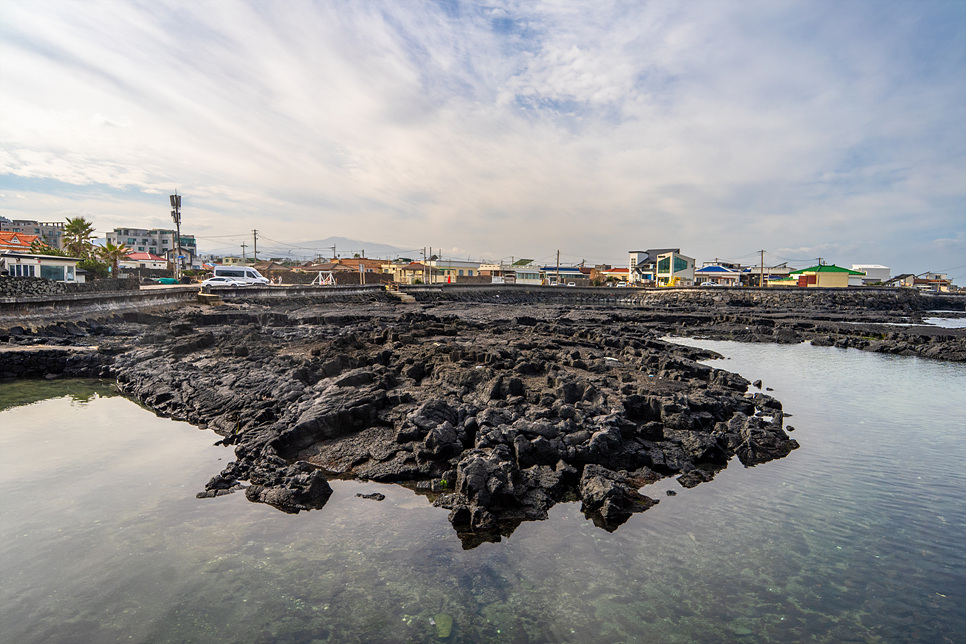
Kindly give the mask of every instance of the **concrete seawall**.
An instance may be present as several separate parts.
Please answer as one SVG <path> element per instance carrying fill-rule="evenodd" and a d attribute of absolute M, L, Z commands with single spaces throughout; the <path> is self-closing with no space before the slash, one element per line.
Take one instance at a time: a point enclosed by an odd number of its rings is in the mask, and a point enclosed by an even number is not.
<path fill-rule="evenodd" d="M 29 297 L 0 299 L 0 320 L 39 318 L 64 318 L 95 313 L 121 313 L 131 311 L 141 311 L 176 306 L 196 299 L 198 289 L 173 287 L 169 289 L 162 289 L 97 293 L 76 293 Z"/>
<path fill-rule="evenodd" d="M 200 289 L 196 286 L 173 286 L 169 288 L 151 288 L 136 290 L 88 293 L 59 293 L 40 296 L 0 298 L 0 322 L 8 323 L 33 319 L 68 318 L 103 313 L 121 313 L 139 311 L 163 310 L 197 302 Z M 379 285 L 340 287 L 321 287 L 296 285 L 235 288 L 220 287 L 211 291 L 225 301 L 248 300 L 267 300 L 337 302 L 370 301 L 374 298 L 386 298 L 385 288 Z"/>
<path fill-rule="evenodd" d="M 398 293 L 404 301 L 423 303 L 440 301 L 451 302 L 511 304 L 535 303 L 643 308 L 684 309 L 692 307 L 749 308 L 759 309 L 784 308 L 823 310 L 857 308 L 866 310 L 919 312 L 938 309 L 966 310 L 966 294 L 925 294 L 909 289 L 861 288 L 846 289 L 738 288 L 682 288 L 652 289 L 472 284 L 453 285 L 400 286 Z M 0 322 L 8 323 L 33 319 L 67 318 L 103 313 L 161 310 L 197 302 L 199 289 L 195 287 L 172 287 L 98 293 L 69 293 L 30 297 L 0 298 Z M 343 303 L 380 301 L 399 302 L 381 285 L 326 287 L 293 285 L 237 288 L 218 288 L 211 291 L 223 301 L 255 301 L 265 304 L 276 300 L 281 304 Z"/>
<path fill-rule="evenodd" d="M 516 285 L 469 285 L 427 286 L 401 286 L 399 290 L 420 302 L 439 301 L 502 303 L 510 304 L 549 303 L 584 305 L 626 306 L 643 308 L 734 307 L 817 309 L 844 308 L 861 308 L 875 310 L 923 311 L 944 308 L 966 311 L 966 294 L 924 294 L 911 289 L 879 288 L 751 288 L 747 287 L 638 289 L 632 288 L 560 287 Z"/>

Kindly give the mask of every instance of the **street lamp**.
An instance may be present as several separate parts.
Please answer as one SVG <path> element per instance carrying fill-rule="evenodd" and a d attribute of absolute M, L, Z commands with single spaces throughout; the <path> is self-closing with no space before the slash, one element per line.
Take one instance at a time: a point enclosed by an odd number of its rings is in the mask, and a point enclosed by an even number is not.
<path fill-rule="evenodd" d="M 176 226 L 176 233 L 177 237 L 176 242 L 175 273 L 175 277 L 180 283 L 181 273 L 181 253 L 180 230 L 181 215 L 180 211 L 181 205 L 181 196 L 176 193 L 170 196 L 170 204 L 173 209 L 171 212 L 172 218 Z"/>

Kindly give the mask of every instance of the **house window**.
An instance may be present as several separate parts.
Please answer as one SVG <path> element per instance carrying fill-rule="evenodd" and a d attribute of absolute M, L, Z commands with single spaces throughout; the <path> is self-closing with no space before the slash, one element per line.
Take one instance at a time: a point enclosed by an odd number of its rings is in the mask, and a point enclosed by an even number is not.
<path fill-rule="evenodd" d="M 464 273 L 462 269 L 461 268 L 458 272 L 459 277 L 460 276 L 463 276 L 463 272 Z"/>
<path fill-rule="evenodd" d="M 136 244 L 136 239 L 132 238 L 128 238 L 126 244 L 128 245 L 132 245 Z"/>
<path fill-rule="evenodd" d="M 58 266 L 40 265 L 40 275 L 42 278 L 54 281 L 62 281 L 64 278 L 64 273 L 63 266 Z"/>
<path fill-rule="evenodd" d="M 468 276 L 473 276 L 473 270 L 469 269 L 471 270 L 468 270 Z"/>
<path fill-rule="evenodd" d="M 679 257 L 675 256 L 674 259 L 674 272 L 678 272 L 682 271 L 687 270 L 688 266 L 688 261 Z"/>
<path fill-rule="evenodd" d="M 13 276 L 20 277 L 31 277 L 35 276 L 34 269 L 34 265 L 26 265 L 16 264 L 12 266 L 12 270 Z"/>
<path fill-rule="evenodd" d="M 659 260 L 657 264 L 657 273 L 670 273 L 670 257 L 666 257 Z"/>

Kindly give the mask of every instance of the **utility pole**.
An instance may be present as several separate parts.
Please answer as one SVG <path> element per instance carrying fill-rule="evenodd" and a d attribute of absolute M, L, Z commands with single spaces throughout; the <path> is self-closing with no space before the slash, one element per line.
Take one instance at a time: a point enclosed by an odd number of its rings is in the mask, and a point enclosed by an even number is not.
<path fill-rule="evenodd" d="M 181 246 L 180 229 L 181 215 L 180 211 L 181 205 L 181 197 L 176 191 L 174 195 L 170 195 L 170 204 L 173 209 L 171 213 L 173 220 L 176 225 L 176 233 L 177 237 L 175 247 L 176 247 L 175 268 L 175 278 L 180 282 L 181 274 Z"/>
<path fill-rule="evenodd" d="M 253 252 L 255 262 L 259 261 L 258 260 L 257 255 L 257 230 L 253 228 L 253 241 L 254 245 Z"/>
<path fill-rule="evenodd" d="M 423 259 L 422 266 L 422 276 L 423 278 L 422 281 L 424 285 L 426 282 L 426 249 L 425 246 L 422 250 Z"/>
<path fill-rule="evenodd" d="M 556 285 L 560 287 L 560 252 L 558 248 L 556 255 Z"/>
<path fill-rule="evenodd" d="M 760 285 L 759 283 L 760 288 L 765 286 L 764 279 L 764 250 L 760 250 L 761 256 Z"/>
<path fill-rule="evenodd" d="M 244 260 L 246 259 L 245 250 L 247 246 L 248 245 L 244 242 L 243 241 L 240 245 L 242 249 L 243 256 L 242 259 Z"/>

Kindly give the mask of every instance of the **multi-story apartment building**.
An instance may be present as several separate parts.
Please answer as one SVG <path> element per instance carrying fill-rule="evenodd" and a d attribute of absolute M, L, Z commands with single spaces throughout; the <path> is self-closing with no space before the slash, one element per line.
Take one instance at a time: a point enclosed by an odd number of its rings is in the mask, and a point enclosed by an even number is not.
<path fill-rule="evenodd" d="M 53 248 L 58 249 L 62 248 L 65 223 L 59 222 L 40 222 L 32 220 L 8 220 L 0 216 L 0 231 L 5 232 L 13 232 L 39 236 L 46 244 Z"/>
<path fill-rule="evenodd" d="M 163 229 L 116 228 L 113 232 L 106 233 L 106 240 L 114 244 L 123 244 L 135 252 L 145 252 L 162 256 L 177 247 L 175 230 Z M 191 235 L 181 234 L 181 248 L 192 256 L 197 255 L 197 247 L 195 237 Z"/>

